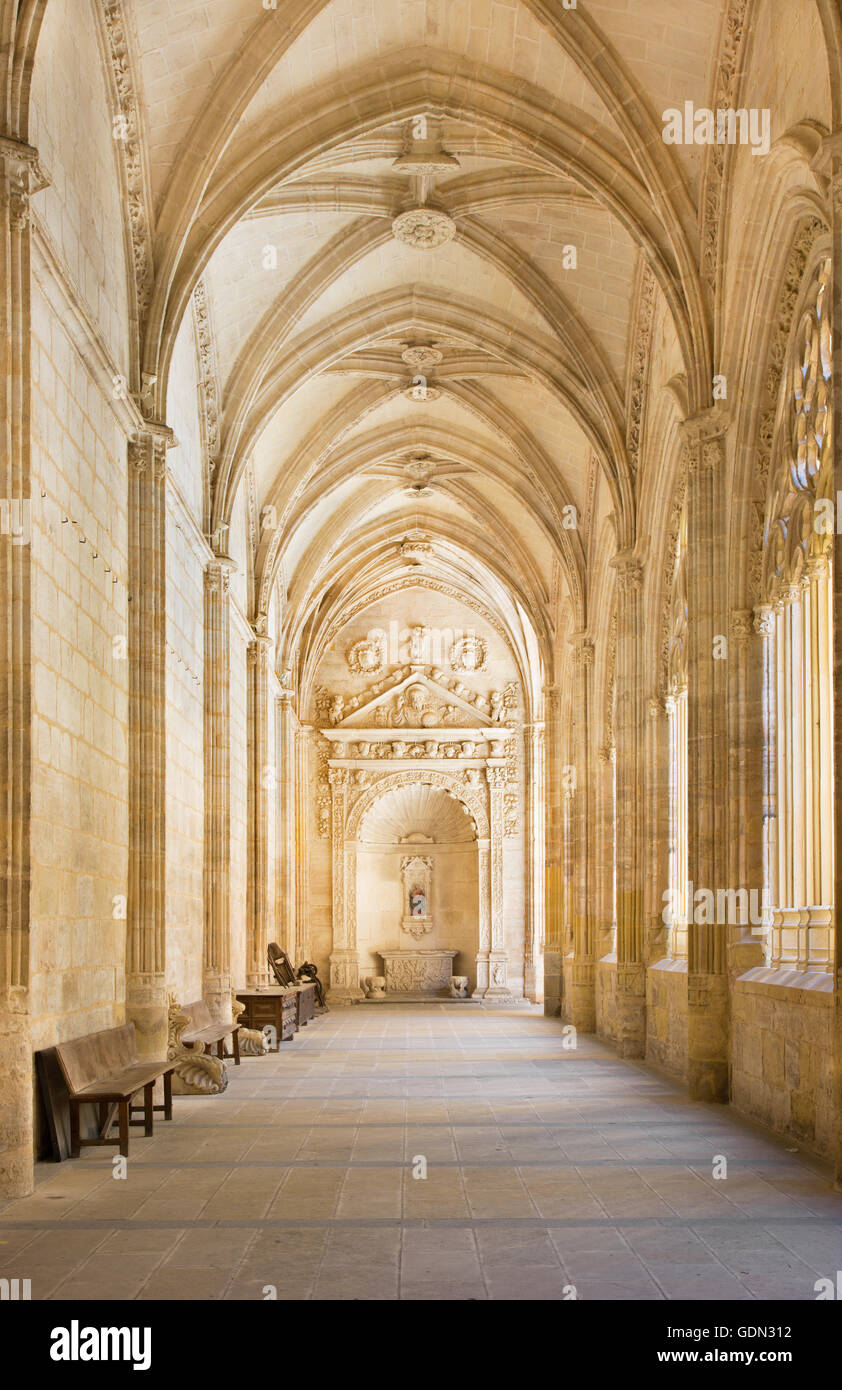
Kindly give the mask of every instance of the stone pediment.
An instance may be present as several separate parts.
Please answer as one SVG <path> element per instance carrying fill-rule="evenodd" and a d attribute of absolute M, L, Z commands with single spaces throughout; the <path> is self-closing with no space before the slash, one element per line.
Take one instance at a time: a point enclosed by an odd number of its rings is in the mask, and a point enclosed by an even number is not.
<path fill-rule="evenodd" d="M 450 727 L 499 730 L 509 707 L 502 692 L 495 692 L 491 699 L 472 693 L 458 677 L 450 678 L 438 669 L 419 665 L 402 668 L 361 695 L 349 698 L 335 697 L 328 711 L 329 726 L 338 731 L 379 728 L 420 732 L 426 729 Z M 499 717 L 492 718 L 492 711 Z"/>

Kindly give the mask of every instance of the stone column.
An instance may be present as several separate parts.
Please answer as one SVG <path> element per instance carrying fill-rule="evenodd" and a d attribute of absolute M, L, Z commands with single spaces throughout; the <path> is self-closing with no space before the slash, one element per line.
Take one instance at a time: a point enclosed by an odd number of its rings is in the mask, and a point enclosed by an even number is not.
<path fill-rule="evenodd" d="M 727 771 L 728 767 L 728 621 L 726 598 L 728 509 L 724 423 L 720 410 L 711 410 L 684 423 L 685 450 L 688 473 L 687 496 L 688 694 L 688 877 L 696 892 L 701 888 L 713 893 L 713 921 L 698 921 L 693 900 L 688 903 L 688 1084 L 691 1098 L 726 1101 L 729 1093 L 729 999 L 725 921 L 718 921 L 728 879 Z"/>
<path fill-rule="evenodd" d="M 835 837 L 834 900 L 836 907 L 836 927 L 834 935 L 834 1037 L 833 1080 L 835 1111 L 835 1151 L 834 1162 L 837 1186 L 842 1187 L 842 929 L 839 922 L 842 899 L 842 525 L 837 513 L 833 545 L 834 719 L 834 769 Z M 829 154 L 829 196 L 832 225 L 834 274 L 831 281 L 832 295 L 831 319 L 833 362 L 832 422 L 834 461 L 834 476 L 831 494 L 838 508 L 842 487 L 842 272 L 842 129 L 838 129 L 824 142 Z"/>
<path fill-rule="evenodd" d="M 309 909 L 309 849 L 310 819 L 312 812 L 310 786 L 310 751 L 312 730 L 311 726 L 298 725 L 295 732 L 295 797 L 293 850 L 295 858 L 295 930 L 296 950 L 295 961 L 297 965 L 312 958 L 311 935 Z"/>
<path fill-rule="evenodd" d="M 34 148 L 4 137 L 0 141 L 0 499 L 10 509 L 10 534 L 0 534 L 0 678 L 0 774 L 4 791 L 0 803 L 0 1113 L 0 1192 L 11 1197 L 32 1191 L 33 1182 L 32 1060 L 29 1033 L 29 988 L 32 689 L 31 654 L 31 430 L 30 404 L 31 354 L 29 198 L 47 183 Z"/>
<path fill-rule="evenodd" d="M 332 897 L 333 946 L 330 958 L 330 982 L 329 997 L 332 1003 L 349 1004 L 364 997 L 359 981 L 359 958 L 356 946 L 356 927 L 352 917 L 355 895 L 355 883 L 349 883 L 349 870 L 355 873 L 357 856 L 348 853 L 345 837 L 349 775 L 348 768 L 329 767 L 329 779 L 331 788 L 332 874 L 331 890 Z"/>
<path fill-rule="evenodd" d="M 478 850 L 478 951 L 476 959 L 476 985 L 472 997 L 483 998 L 488 989 L 490 976 L 489 964 L 491 944 L 490 861 L 490 840 L 480 839 L 477 846 Z"/>
<path fill-rule="evenodd" d="M 250 988 L 265 982 L 267 971 L 267 949 L 272 920 L 272 891 L 269 845 L 270 808 L 276 787 L 276 779 L 284 773 L 269 761 L 269 719 L 270 709 L 269 682 L 272 641 L 264 635 L 256 635 L 247 650 L 248 680 L 248 793 L 249 821 L 248 830 L 246 983 Z"/>
<path fill-rule="evenodd" d="M 563 812 L 561 702 L 560 686 L 551 685 L 544 688 L 545 708 L 545 780 L 546 786 L 545 861 L 545 901 L 546 929 L 544 953 L 544 1014 L 554 1017 L 560 1015 L 562 992 L 562 966 L 564 909 Z"/>
<path fill-rule="evenodd" d="M 643 842 L 644 816 L 642 752 L 645 734 L 645 703 L 643 693 L 643 619 L 641 599 L 642 563 L 630 552 L 622 552 L 611 563 L 617 571 L 616 713 L 615 718 L 616 767 L 617 1046 L 621 1057 L 639 1057 L 644 1055 L 646 1018 L 644 916 L 645 857 Z"/>
<path fill-rule="evenodd" d="M 490 857 L 490 943 L 488 973 L 488 987 L 483 996 L 486 1001 L 506 1002 L 512 998 L 508 982 L 508 955 L 505 942 L 503 908 L 504 799 L 507 775 L 505 762 L 488 759 L 486 773 L 489 790 Z"/>
<path fill-rule="evenodd" d="M 293 706 L 293 691 L 284 689 L 277 699 L 278 797 L 278 824 L 277 847 L 278 878 L 276 931 L 278 941 L 297 965 L 296 919 L 297 915 L 296 830 L 298 768 L 297 763 L 297 720 Z"/>
<path fill-rule="evenodd" d="M 165 929 L 166 883 L 166 451 L 173 437 L 165 427 L 150 425 L 135 435 L 128 445 L 128 517 L 130 602 L 129 607 L 129 858 L 127 914 L 126 1019 L 135 1024 L 139 1055 L 164 1057 L 167 1046 L 166 953 Z"/>
<path fill-rule="evenodd" d="M 763 653 L 751 609 L 731 611 L 729 635 L 728 790 L 730 832 L 728 836 L 728 887 L 756 890 L 760 901 L 764 882 L 763 863 L 763 808 L 764 787 L 763 764 L 763 711 L 764 665 Z M 762 963 L 762 931 L 749 920 L 727 932 L 728 969 L 732 980 L 749 969 Z"/>
<path fill-rule="evenodd" d="M 668 706 L 662 699 L 654 696 L 647 701 L 648 735 L 646 766 L 647 882 L 645 960 L 649 966 L 666 956 L 668 948 L 668 931 L 663 919 L 665 901 L 663 895 L 669 884 L 670 802 L 670 748 Z"/>
<path fill-rule="evenodd" d="M 230 874 L 231 852 L 230 821 L 230 612 L 229 585 L 235 562 L 226 556 L 218 556 L 208 563 L 205 571 L 204 750 L 205 821 L 204 842 L 204 915 L 203 994 L 215 1016 L 227 1020 L 230 1016 L 232 986 L 230 944 Z"/>
<path fill-rule="evenodd" d="M 541 975 L 545 926 L 545 828 L 544 726 L 541 722 L 524 726 L 525 786 L 525 817 L 526 899 L 527 917 L 524 948 L 524 993 L 531 1002 L 543 1002 L 543 979 Z"/>
<path fill-rule="evenodd" d="M 573 939 L 572 957 L 565 969 L 565 993 L 563 1017 L 580 1031 L 593 1032 L 596 1026 L 595 999 L 595 918 L 593 862 L 593 793 L 590 750 L 594 645 L 586 633 L 576 633 L 571 638 L 573 661 L 572 780 L 569 802 L 569 831 L 572 853 L 570 921 Z"/>

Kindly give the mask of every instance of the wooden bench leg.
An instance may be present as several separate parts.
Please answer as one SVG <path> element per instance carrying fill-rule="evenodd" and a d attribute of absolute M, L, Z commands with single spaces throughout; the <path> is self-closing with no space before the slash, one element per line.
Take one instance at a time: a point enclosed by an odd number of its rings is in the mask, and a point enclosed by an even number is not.
<path fill-rule="evenodd" d="M 154 1082 L 150 1082 L 144 1088 L 144 1108 L 145 1136 L 149 1137 L 153 1135 L 153 1098 Z"/>
<path fill-rule="evenodd" d="M 125 1157 L 129 1157 L 129 1112 L 130 1100 L 126 1099 L 119 1102 L 119 1150 L 121 1155 Z"/>
<path fill-rule="evenodd" d="M 165 1120 L 172 1120 L 172 1072 L 170 1071 L 163 1076 L 164 1096 L 164 1114 Z"/>
<path fill-rule="evenodd" d="M 69 1101 L 70 1119 L 70 1143 L 71 1157 L 76 1158 L 80 1157 L 80 1127 L 79 1102 L 75 1100 L 71 1097 Z"/>
<path fill-rule="evenodd" d="M 219 1039 L 216 1044 L 217 1054 L 218 1059 L 224 1059 L 225 1052 L 224 1051 L 224 1039 Z"/>
<path fill-rule="evenodd" d="M 240 1066 L 240 1053 L 239 1030 L 235 1029 L 232 1036 L 233 1053 L 236 1065 Z"/>

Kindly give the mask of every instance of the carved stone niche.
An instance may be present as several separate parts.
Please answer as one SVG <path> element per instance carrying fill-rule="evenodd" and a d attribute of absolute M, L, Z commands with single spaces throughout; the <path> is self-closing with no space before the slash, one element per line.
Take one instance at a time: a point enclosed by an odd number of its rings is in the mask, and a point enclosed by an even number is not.
<path fill-rule="evenodd" d="M 433 919 L 430 911 L 432 883 L 433 861 L 432 856 L 412 855 L 402 857 L 400 866 L 403 889 L 403 909 L 401 921 L 401 928 L 418 940 L 433 929 Z"/>

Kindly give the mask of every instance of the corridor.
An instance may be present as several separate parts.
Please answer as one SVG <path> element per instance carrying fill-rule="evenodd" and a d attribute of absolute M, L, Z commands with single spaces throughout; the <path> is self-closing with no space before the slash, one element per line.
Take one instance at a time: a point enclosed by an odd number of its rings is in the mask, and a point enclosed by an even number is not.
<path fill-rule="evenodd" d="M 828 1169 L 722 1107 L 689 1102 L 682 1087 L 639 1063 L 618 1060 L 607 1045 L 588 1035 L 568 1049 L 561 1023 L 530 1008 L 504 1011 L 477 1006 L 431 1005 L 334 1008 L 276 1053 L 229 1067 L 229 1089 L 218 1097 L 176 1097 L 173 1124 L 157 1120 L 154 1139 L 133 1136 L 126 1179 L 113 1178 L 111 1152 L 87 1149 L 75 1163 L 38 1165 L 35 1193 L 0 1207 L 0 1265 L 32 1280 L 32 1299 L 432 1299 L 813 1300 L 818 1278 L 836 1275 L 842 1252 L 842 1195 L 832 1192 Z"/>

